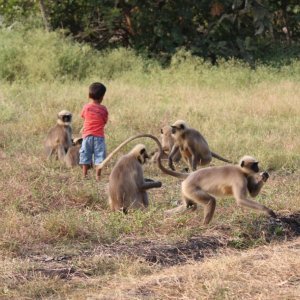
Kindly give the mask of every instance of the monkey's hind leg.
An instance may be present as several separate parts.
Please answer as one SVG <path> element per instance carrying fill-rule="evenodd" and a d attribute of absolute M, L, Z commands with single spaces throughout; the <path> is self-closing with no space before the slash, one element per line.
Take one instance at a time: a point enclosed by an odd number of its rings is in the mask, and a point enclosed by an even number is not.
<path fill-rule="evenodd" d="M 214 213 L 216 206 L 216 199 L 214 197 L 210 196 L 209 195 L 209 200 L 204 200 L 207 201 L 205 205 L 204 212 L 204 219 L 203 224 L 205 225 L 209 224 L 214 214 Z"/>
<path fill-rule="evenodd" d="M 166 216 L 164 217 L 169 217 L 175 214 L 177 214 L 182 213 L 186 211 L 190 208 L 192 208 L 193 211 L 197 209 L 197 204 L 193 201 L 187 198 L 183 195 L 182 196 L 182 204 L 175 208 L 165 211 L 164 215 Z"/>
<path fill-rule="evenodd" d="M 169 217 L 175 214 L 177 214 L 185 212 L 187 209 L 186 204 L 181 204 L 181 205 L 175 208 L 165 211 L 164 214 L 165 217 Z"/>
<path fill-rule="evenodd" d="M 143 192 L 142 195 L 142 202 L 145 208 L 147 208 L 149 205 L 149 200 L 147 192 Z"/>
<path fill-rule="evenodd" d="M 182 186 L 182 190 L 183 194 L 194 202 L 203 206 L 204 206 L 204 217 L 203 224 L 205 225 L 209 224 L 214 214 L 215 209 L 216 205 L 216 199 L 212 196 L 202 190 L 198 187 L 189 188 L 187 187 L 183 184 Z"/>
<path fill-rule="evenodd" d="M 52 147 L 46 146 L 45 149 L 45 153 L 48 160 L 50 160 L 50 159 L 54 152 L 54 149 Z"/>
<path fill-rule="evenodd" d="M 211 156 L 207 156 L 202 158 L 201 157 L 200 164 L 201 166 L 205 166 L 210 164 L 212 160 L 212 157 Z"/>
<path fill-rule="evenodd" d="M 198 170 L 197 169 L 199 162 L 200 164 L 201 159 L 200 155 L 197 154 L 196 151 L 191 149 L 190 151 L 192 154 L 189 158 L 189 164 L 192 171 Z"/>
<path fill-rule="evenodd" d="M 113 198 L 109 196 L 109 200 L 108 198 L 109 205 L 112 211 L 123 211 L 126 215 L 127 211 L 126 213 L 126 208 L 123 208 L 119 201 L 118 200 L 118 199 Z"/>
<path fill-rule="evenodd" d="M 59 145 L 57 149 L 58 153 L 58 158 L 60 161 L 64 161 L 64 160 L 66 153 L 65 148 L 61 145 Z"/>

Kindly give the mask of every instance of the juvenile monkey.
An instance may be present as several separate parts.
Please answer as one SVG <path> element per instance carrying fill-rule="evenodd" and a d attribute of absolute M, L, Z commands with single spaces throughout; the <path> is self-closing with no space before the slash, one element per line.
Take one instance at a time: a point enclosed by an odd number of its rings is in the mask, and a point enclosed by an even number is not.
<path fill-rule="evenodd" d="M 76 166 L 79 165 L 79 151 L 81 147 L 82 141 L 84 139 L 80 138 L 76 138 L 72 140 L 72 145 L 68 150 L 65 157 L 64 158 L 65 163 L 68 168 L 71 168 Z"/>
<path fill-rule="evenodd" d="M 169 167 L 173 170 L 175 170 L 173 163 L 175 155 L 177 155 L 177 152 L 180 151 L 182 157 L 186 162 L 191 170 L 195 171 L 198 165 L 204 166 L 210 163 L 213 157 L 226 162 L 230 163 L 230 161 L 222 157 L 215 153 L 210 150 L 207 142 L 200 132 L 194 129 L 188 127 L 185 121 L 181 120 L 177 120 L 172 126 L 171 124 L 172 132 L 172 136 L 174 139 L 174 144 L 171 151 L 169 155 Z"/>
<path fill-rule="evenodd" d="M 58 113 L 57 120 L 57 124 L 52 128 L 50 130 L 47 135 L 45 142 L 45 152 L 49 160 L 52 155 L 56 155 L 59 160 L 63 161 L 66 154 L 68 150 L 72 145 L 72 130 L 71 126 L 72 118 L 72 113 L 66 110 L 63 110 Z"/>
<path fill-rule="evenodd" d="M 145 146 L 141 144 L 137 144 L 127 155 L 122 156 L 115 165 L 109 177 L 108 191 L 109 195 L 109 205 L 113 211 L 117 211 L 121 210 L 126 214 L 130 208 L 143 208 L 148 207 L 149 204 L 147 190 L 153 188 L 158 188 L 162 186 L 161 182 L 144 178 L 142 166 L 149 157 L 146 150 Z"/>
<path fill-rule="evenodd" d="M 164 160 L 168 159 L 169 154 L 174 145 L 174 139 L 172 135 L 172 127 L 169 125 L 165 125 L 167 126 L 162 127 L 160 131 L 161 143 L 163 151 L 163 155 L 162 155 L 161 159 Z M 158 149 L 152 153 L 151 154 L 151 160 L 150 160 L 152 163 L 157 162 L 157 159 L 160 153 Z M 178 149 L 177 153 L 174 154 L 173 159 L 174 162 L 179 162 L 181 158 L 181 155 L 179 149 Z"/>
<path fill-rule="evenodd" d="M 214 196 L 228 196 L 233 195 L 238 205 L 244 207 L 250 208 L 261 211 L 267 215 L 274 218 L 276 217 L 275 213 L 270 209 L 263 205 L 252 200 L 247 197 L 248 192 L 253 197 L 258 195 L 262 187 L 269 177 L 268 173 L 264 172 L 260 174 L 260 180 L 255 179 L 255 175 L 259 172 L 258 161 L 254 158 L 250 156 L 245 156 L 240 159 L 239 165 L 230 165 L 218 167 L 212 167 L 199 169 L 189 174 L 178 173 L 164 168 L 158 161 L 159 167 L 167 174 L 180 178 L 186 178 L 182 183 L 181 191 L 182 193 L 182 199 L 183 205 L 165 212 L 167 216 L 176 213 L 186 211 L 191 205 L 195 209 L 197 208 L 197 204 L 204 206 L 204 217 L 203 224 L 207 224 L 212 220 L 216 205 L 216 200 Z"/>

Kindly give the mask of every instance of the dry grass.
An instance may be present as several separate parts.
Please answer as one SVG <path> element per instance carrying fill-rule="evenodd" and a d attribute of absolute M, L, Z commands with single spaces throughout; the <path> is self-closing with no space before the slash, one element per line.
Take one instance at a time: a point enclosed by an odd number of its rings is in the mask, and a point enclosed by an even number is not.
<path fill-rule="evenodd" d="M 180 198 L 180 181 L 161 174 L 155 166 L 145 166 L 146 177 L 162 180 L 163 188 L 150 191 L 151 206 L 148 210 L 133 212 L 126 216 L 108 211 L 106 186 L 111 168 L 117 158 L 106 168 L 101 183 L 82 179 L 80 169 L 68 170 L 57 162 L 45 162 L 42 152 L 42 143 L 48 129 L 55 121 L 56 113 L 64 108 L 74 112 L 74 133 L 79 132 L 82 122 L 78 115 L 86 99 L 87 87 L 95 78 L 83 83 L 70 83 L 2 84 L 0 94 L 0 220 L 0 298 L 6 299 L 95 299 L 293 299 L 300 293 L 296 284 L 299 279 L 299 239 L 293 242 L 286 242 L 299 234 L 299 216 L 300 190 L 299 186 L 300 146 L 300 84 L 294 79 L 258 82 L 239 86 L 236 80 L 228 77 L 230 72 L 194 73 L 170 69 L 156 73 L 142 74 L 133 72 L 116 80 L 105 81 L 108 91 L 104 101 L 111 113 L 107 130 L 107 143 L 109 151 L 130 135 L 145 132 L 158 135 L 161 126 L 182 118 L 201 131 L 215 152 L 234 160 L 245 154 L 256 156 L 264 168 L 270 170 L 271 176 L 257 200 L 272 208 L 282 216 L 291 216 L 273 222 L 256 212 L 238 209 L 232 198 L 218 201 L 216 213 L 210 226 L 202 227 L 202 210 L 168 219 L 163 218 L 163 211 L 176 205 Z M 150 259 L 154 252 L 159 259 L 182 263 L 194 256 L 200 259 L 217 254 L 211 247 L 200 256 L 204 237 L 214 238 L 221 243 L 217 248 L 248 249 L 244 252 L 226 251 L 220 256 L 197 263 L 173 267 Z M 151 150 L 155 147 L 151 141 L 142 140 Z M 292 214 L 296 219 L 290 224 Z M 213 164 L 222 164 L 214 159 Z M 278 247 L 275 242 L 283 242 Z M 132 147 L 133 142 L 124 151 Z"/>
<path fill-rule="evenodd" d="M 300 259 L 299 255 L 300 247 L 300 240 L 299 238 L 294 241 L 281 245 L 277 245 L 261 247 L 245 252 L 227 251 L 223 254 L 200 263 L 192 263 L 187 265 L 172 267 L 141 278 L 137 276 L 126 277 L 121 275 L 113 278 L 103 286 L 95 291 L 91 290 L 88 294 L 76 293 L 69 298 L 74 299 L 185 299 L 299 299 L 300 291 Z"/>

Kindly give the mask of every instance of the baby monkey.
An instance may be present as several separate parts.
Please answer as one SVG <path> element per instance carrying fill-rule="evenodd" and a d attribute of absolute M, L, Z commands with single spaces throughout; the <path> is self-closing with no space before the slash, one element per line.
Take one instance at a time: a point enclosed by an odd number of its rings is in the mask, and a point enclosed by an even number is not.
<path fill-rule="evenodd" d="M 171 151 L 169 155 L 169 167 L 173 170 L 175 170 L 173 163 L 175 157 L 180 150 L 181 156 L 189 166 L 190 170 L 195 171 L 198 165 L 204 166 L 209 164 L 213 157 L 225 162 L 231 163 L 230 161 L 211 151 L 209 147 L 207 142 L 200 132 L 195 129 L 189 127 L 185 121 L 181 120 L 177 120 L 172 126 L 172 136 L 174 139 L 174 144 Z"/>
<path fill-rule="evenodd" d="M 81 138 L 74 138 L 72 141 L 72 145 L 68 150 L 65 157 L 64 158 L 65 163 L 68 168 L 72 168 L 78 165 L 79 165 L 79 153 L 83 139 Z"/>

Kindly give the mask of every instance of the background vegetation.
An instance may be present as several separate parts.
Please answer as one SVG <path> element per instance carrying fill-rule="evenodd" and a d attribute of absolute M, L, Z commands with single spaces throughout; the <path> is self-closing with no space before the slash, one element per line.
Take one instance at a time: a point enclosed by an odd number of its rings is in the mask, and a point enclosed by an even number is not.
<path fill-rule="evenodd" d="M 155 59 L 128 48 L 107 49 L 100 51 L 87 44 L 77 42 L 58 31 L 46 32 L 38 26 L 17 22 L 11 27 L 4 26 L 0 32 L 0 230 L 0 299 L 80 299 L 90 297 L 94 299 L 164 299 L 180 297 L 184 299 L 202 298 L 271 298 L 296 299 L 299 295 L 299 238 L 289 241 L 299 235 L 300 97 L 300 61 L 294 58 L 287 64 L 266 64 L 258 61 L 254 70 L 247 62 L 235 59 L 219 58 L 217 66 L 194 54 L 192 49 L 177 49 L 169 59 L 169 65 L 164 67 Z M 163 181 L 163 188 L 150 191 L 151 207 L 145 211 L 132 212 L 126 216 L 110 212 L 107 205 L 106 185 L 110 171 L 118 157 L 106 168 L 100 183 L 95 183 L 94 174 L 90 172 L 90 180 L 83 180 L 80 168 L 69 170 L 56 161 L 46 162 L 43 153 L 43 141 L 48 130 L 55 123 L 58 110 L 67 109 L 74 113 L 74 133 L 78 134 L 82 124 L 79 113 L 87 98 L 87 86 L 95 80 L 104 82 L 108 89 L 104 102 L 110 113 L 106 134 L 109 152 L 129 135 L 145 132 L 158 136 L 160 127 L 182 118 L 203 133 L 212 149 L 223 156 L 237 161 L 243 154 L 251 154 L 259 159 L 263 168 L 268 170 L 271 176 L 257 200 L 275 210 L 280 219 L 272 220 L 253 211 L 237 209 L 233 199 L 218 201 L 216 213 L 210 226 L 202 227 L 202 210 L 166 219 L 163 215 L 164 210 L 174 207 L 180 199 L 180 181 L 162 174 L 155 165 L 145 165 L 145 176 Z M 151 152 L 155 146 L 152 141 L 143 140 Z M 212 164 L 222 165 L 215 159 Z M 132 148 L 132 143 L 122 153 Z M 29 2 L 35 7 L 37 2 Z"/>
<path fill-rule="evenodd" d="M 51 0 L 0 0 L 0 13 L 3 25 L 12 27 L 30 17 L 33 24 L 43 24 L 47 31 L 60 30 L 66 35 L 74 37 L 78 41 L 89 43 L 98 49 L 107 49 L 121 46 L 131 48 L 147 56 L 158 58 L 164 64 L 168 63 L 173 54 L 180 48 L 188 49 L 192 54 L 208 59 L 213 63 L 217 62 L 218 57 L 228 58 L 233 57 L 243 59 L 254 67 L 257 60 L 269 61 L 274 59 L 287 62 L 294 57 L 299 57 L 300 17 L 300 6 L 298 0 L 207 0 L 203 1 L 191 0 L 178 1 L 170 0 L 108 0 L 102 1 L 94 0 L 55 1 Z"/>

